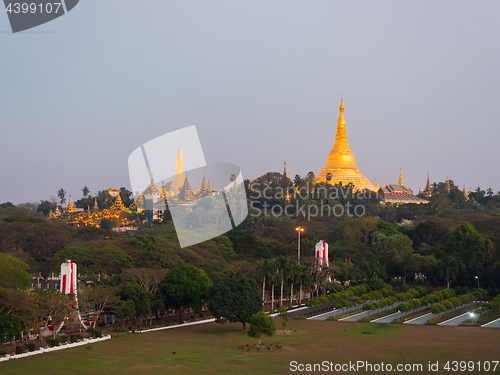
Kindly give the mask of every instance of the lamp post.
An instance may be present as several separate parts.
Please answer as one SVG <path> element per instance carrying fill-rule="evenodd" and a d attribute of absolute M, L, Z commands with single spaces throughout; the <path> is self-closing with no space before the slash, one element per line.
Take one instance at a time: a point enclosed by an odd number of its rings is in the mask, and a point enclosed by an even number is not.
<path fill-rule="evenodd" d="M 480 289 L 479 286 L 479 277 L 477 276 L 474 277 L 477 279 L 478 287 L 478 289 Z"/>
<path fill-rule="evenodd" d="M 298 232 L 298 264 L 300 264 L 300 235 L 304 230 L 305 229 L 300 226 L 299 226 L 294 229 Z"/>

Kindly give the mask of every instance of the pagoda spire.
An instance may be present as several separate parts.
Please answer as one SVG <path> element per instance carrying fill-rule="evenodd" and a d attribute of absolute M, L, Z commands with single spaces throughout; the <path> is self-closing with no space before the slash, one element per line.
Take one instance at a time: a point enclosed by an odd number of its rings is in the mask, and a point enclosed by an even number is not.
<path fill-rule="evenodd" d="M 204 170 L 203 176 L 202 183 L 200 188 L 202 196 L 203 195 L 208 194 L 207 183 L 205 173 L 205 171 Z"/>
<path fill-rule="evenodd" d="M 468 195 L 466 191 L 465 184 L 463 186 L 463 194 L 465 199 L 468 200 L 469 200 L 469 199 Z"/>
<path fill-rule="evenodd" d="M 135 198 L 136 207 L 139 209 L 142 209 L 144 204 L 144 202 L 139 186 L 138 192 Z"/>
<path fill-rule="evenodd" d="M 284 163 L 284 176 L 287 177 L 286 164 L 286 160 Z"/>
<path fill-rule="evenodd" d="M 183 158 L 183 151 L 180 147 L 178 150 L 176 164 L 176 169 L 175 176 L 172 182 L 170 189 L 170 194 L 171 196 L 179 194 L 180 189 L 183 187 L 185 180 L 185 176 Z"/>
<path fill-rule="evenodd" d="M 93 210 L 97 210 L 95 211 L 99 210 L 98 204 L 97 201 L 97 197 L 95 197 L 94 206 L 93 205 Z"/>
<path fill-rule="evenodd" d="M 344 110 L 343 97 L 341 97 L 341 103 L 339 107 L 340 112 L 338 120 L 334 146 L 328 155 L 325 166 L 315 178 L 315 183 L 328 182 L 331 184 L 336 184 L 341 183 L 345 186 L 352 182 L 355 186 L 355 190 L 361 190 L 368 189 L 372 191 L 376 191 L 376 189 L 370 181 L 361 173 L 356 164 L 354 156 L 350 149 L 347 140 L 346 125 L 344 115 Z M 331 178 L 327 180 L 327 174 L 331 174 Z"/>
<path fill-rule="evenodd" d="M 402 170 L 400 167 L 400 175 L 398 181 L 398 185 L 404 186 L 403 181 L 402 174 Z"/>
<path fill-rule="evenodd" d="M 76 211 L 72 203 L 72 199 L 70 194 L 69 198 L 69 202 L 67 208 L 67 212 L 71 213 Z"/>
<path fill-rule="evenodd" d="M 431 187 L 429 173 L 428 174 L 426 185 L 424 191 L 426 194 L 430 195 L 431 193 Z"/>
<path fill-rule="evenodd" d="M 450 194 L 451 190 L 449 178 L 448 176 L 445 184 L 445 189 L 448 194 Z"/>

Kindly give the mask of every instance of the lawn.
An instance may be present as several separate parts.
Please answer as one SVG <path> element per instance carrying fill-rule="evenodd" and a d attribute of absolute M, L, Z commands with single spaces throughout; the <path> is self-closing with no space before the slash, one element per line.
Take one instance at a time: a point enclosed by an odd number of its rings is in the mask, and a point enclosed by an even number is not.
<path fill-rule="evenodd" d="M 0 363 L 0 374 L 121 374 L 219 374 L 223 373 L 242 374 L 290 374 L 290 361 L 301 363 L 320 363 L 327 360 L 336 363 L 346 363 L 350 361 L 368 361 L 372 363 L 411 364 L 424 363 L 424 371 L 418 374 L 435 373 L 427 371 L 428 361 L 440 363 L 441 367 L 448 361 L 488 361 L 499 360 L 500 330 L 475 327 L 456 327 L 397 325 L 387 324 L 292 320 L 287 326 L 293 333 L 263 339 L 263 346 L 256 348 L 257 340 L 248 337 L 239 324 L 222 325 L 213 323 L 141 334 L 122 334 L 110 340 L 81 347 Z M 276 320 L 277 327 L 281 327 L 281 320 Z M 438 373 L 449 372 L 442 369 Z M 482 372 L 468 372 L 477 374 Z"/>

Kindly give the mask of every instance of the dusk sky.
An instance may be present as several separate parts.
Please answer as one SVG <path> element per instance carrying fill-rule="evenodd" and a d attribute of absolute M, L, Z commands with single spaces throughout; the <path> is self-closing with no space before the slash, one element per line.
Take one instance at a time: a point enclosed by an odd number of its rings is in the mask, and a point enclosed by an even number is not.
<path fill-rule="evenodd" d="M 48 199 L 62 187 L 77 200 L 86 184 L 94 195 L 99 189 L 130 187 L 127 160 L 130 153 L 147 141 L 172 131 L 196 124 L 207 163 L 224 162 L 240 165 L 244 178 L 255 178 L 269 171 L 282 172 L 284 160 L 291 175 L 321 172 L 334 142 L 341 94 L 344 100 L 348 140 L 361 172 L 374 184 L 396 183 L 402 167 L 405 185 L 417 192 L 425 186 L 428 171 L 432 182 L 445 181 L 447 176 L 461 187 L 499 190 L 500 130 L 500 1 L 366 1 L 362 2 L 270 0 L 257 1 L 82 0 L 71 12 L 47 24 L 12 35 L 6 13 L 0 15 L 0 117 L 1 126 L 0 201 L 17 204 Z"/>

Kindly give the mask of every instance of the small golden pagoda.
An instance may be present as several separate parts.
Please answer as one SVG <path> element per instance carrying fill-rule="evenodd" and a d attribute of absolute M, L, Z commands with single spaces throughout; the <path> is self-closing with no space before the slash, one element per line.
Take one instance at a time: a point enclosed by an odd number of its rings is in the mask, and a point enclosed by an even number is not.
<path fill-rule="evenodd" d="M 72 203 L 71 194 L 69 197 L 69 202 L 67 208 L 67 212 L 70 213 L 76 212 L 76 210 Z"/>
<path fill-rule="evenodd" d="M 339 118 L 337 124 L 337 129 L 334 146 L 328 156 L 325 167 L 321 171 L 315 178 L 315 183 L 327 182 L 333 185 L 340 183 L 344 186 L 352 182 L 355 186 L 355 190 L 362 190 L 367 189 L 373 191 L 378 191 L 373 185 L 360 171 L 357 167 L 354 156 L 349 147 L 347 140 L 346 128 L 344 116 L 344 110 L 343 99 L 341 99 Z"/>

